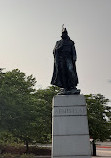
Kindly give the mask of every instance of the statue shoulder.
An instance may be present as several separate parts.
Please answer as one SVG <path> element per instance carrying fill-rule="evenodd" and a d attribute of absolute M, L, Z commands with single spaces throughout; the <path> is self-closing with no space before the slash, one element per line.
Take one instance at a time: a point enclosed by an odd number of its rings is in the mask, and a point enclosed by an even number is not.
<path fill-rule="evenodd" d="M 56 48 L 60 46 L 62 44 L 62 40 L 60 40 L 56 42 Z"/>
<path fill-rule="evenodd" d="M 56 41 L 56 44 L 58 44 L 62 42 L 62 40 L 58 40 L 60 41 Z"/>
<path fill-rule="evenodd" d="M 70 44 L 73 45 L 75 45 L 74 41 L 70 40 Z"/>

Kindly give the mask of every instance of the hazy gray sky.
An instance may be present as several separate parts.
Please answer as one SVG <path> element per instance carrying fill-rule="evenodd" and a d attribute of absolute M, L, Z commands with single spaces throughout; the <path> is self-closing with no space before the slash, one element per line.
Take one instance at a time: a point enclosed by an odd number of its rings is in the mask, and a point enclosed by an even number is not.
<path fill-rule="evenodd" d="M 101 93 L 111 100 L 111 0 L 0 0 L 0 67 L 6 68 L 6 71 L 10 70 L 17 68 L 24 72 L 28 75 L 32 74 L 36 77 L 37 81 L 37 85 L 42 85 L 43 89 L 44 88 L 50 85 L 53 69 L 53 57 L 52 52 L 54 47 L 57 40 L 60 40 L 62 25 L 64 23 L 68 31 L 70 38 L 75 41 L 75 45 L 77 52 L 77 70 L 79 79 L 79 83 L 78 88 L 81 88 L 81 93 L 85 94 L 94 93 Z"/>

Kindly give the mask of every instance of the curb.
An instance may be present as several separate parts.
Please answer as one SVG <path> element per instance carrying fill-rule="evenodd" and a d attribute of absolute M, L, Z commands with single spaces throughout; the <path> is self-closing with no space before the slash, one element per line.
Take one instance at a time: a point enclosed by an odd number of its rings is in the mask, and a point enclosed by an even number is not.
<path fill-rule="evenodd" d="M 97 146 L 97 148 L 107 148 L 111 149 L 111 146 Z"/>

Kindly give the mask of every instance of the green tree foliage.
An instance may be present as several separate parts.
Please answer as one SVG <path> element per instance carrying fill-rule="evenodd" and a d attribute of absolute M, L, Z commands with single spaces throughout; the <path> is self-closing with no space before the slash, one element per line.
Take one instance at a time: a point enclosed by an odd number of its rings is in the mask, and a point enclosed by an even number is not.
<path fill-rule="evenodd" d="M 52 100 L 53 96 L 55 96 L 59 91 L 61 89 L 55 86 L 50 86 L 52 87 L 49 87 L 45 89 L 41 89 L 37 90 L 38 91 L 34 94 L 35 98 L 39 101 L 38 107 L 37 105 L 38 110 L 37 108 L 38 117 L 36 118 L 38 118 L 40 122 L 39 125 L 40 125 L 39 129 L 39 133 L 37 133 L 37 138 L 38 142 L 47 143 L 47 142 L 51 142 L 52 124 Z"/>
<path fill-rule="evenodd" d="M 111 107 L 107 105 L 109 101 L 109 99 L 106 99 L 103 95 L 99 94 L 95 95 L 97 94 L 92 94 L 84 96 L 86 97 L 86 101 L 88 114 L 89 130 L 90 135 L 94 140 L 99 139 L 102 141 L 106 139 L 108 139 L 111 134 L 111 129 L 109 125 L 109 121 L 111 120 Z"/>
<path fill-rule="evenodd" d="M 26 76 L 25 73 L 21 72 L 17 69 L 4 73 L 1 72 L 0 79 L 0 122 L 2 137 L 4 132 L 8 134 L 5 134 L 5 140 L 8 139 L 10 134 L 11 134 L 15 137 L 25 142 L 28 152 L 28 146 L 29 142 L 35 141 L 37 142 L 44 143 L 51 142 L 51 124 L 52 114 L 51 116 L 52 108 L 52 99 L 54 95 L 56 95 L 59 90 L 59 88 L 55 87 L 48 87 L 47 89 L 43 89 L 35 90 L 34 88 L 36 81 L 31 74 L 30 76 Z"/>
<path fill-rule="evenodd" d="M 18 139 L 21 140 L 26 143 L 27 149 L 28 152 L 28 143 L 31 142 L 35 141 L 41 143 L 46 143 L 51 142 L 51 138 L 52 112 L 52 97 L 58 93 L 60 89 L 58 87 L 54 86 L 49 87 L 45 89 L 41 89 L 37 90 L 34 87 L 36 82 L 35 78 L 31 75 L 30 76 L 26 76 L 26 74 L 17 69 L 4 73 L 3 74 L 0 70 L 0 133 L 2 133 L 2 136 L 5 135 L 5 140 L 13 137 Z M 86 101 L 88 112 L 89 127 L 90 135 L 94 140 L 98 139 L 103 140 L 107 138 L 111 135 L 111 127 L 108 122 L 111 122 L 111 107 L 108 107 L 107 104 L 110 101 L 104 97 L 104 96 L 100 94 L 94 95 L 90 94 L 85 96 L 86 97 Z"/>
<path fill-rule="evenodd" d="M 28 142 L 32 140 L 33 138 L 34 129 L 33 126 L 35 119 L 35 108 L 33 104 L 34 101 L 33 100 L 32 94 L 34 93 L 35 89 L 33 88 L 36 82 L 35 78 L 32 77 L 32 75 L 28 76 L 24 75 L 26 74 L 19 71 L 21 70 L 15 69 L 17 70 L 12 70 L 11 72 L 1 73 L 0 76 L 0 119 L 0 123 L 1 129 L 7 131 L 11 133 L 15 136 L 19 138 L 24 141 L 27 145 L 28 147 Z"/>

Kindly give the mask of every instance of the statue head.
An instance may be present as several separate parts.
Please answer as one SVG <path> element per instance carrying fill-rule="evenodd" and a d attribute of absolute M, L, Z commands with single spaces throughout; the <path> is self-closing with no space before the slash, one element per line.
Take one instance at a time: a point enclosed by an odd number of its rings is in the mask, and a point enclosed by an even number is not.
<path fill-rule="evenodd" d="M 67 39 L 68 37 L 68 33 L 66 28 L 63 28 L 62 31 L 62 37 L 61 35 L 62 39 Z"/>

